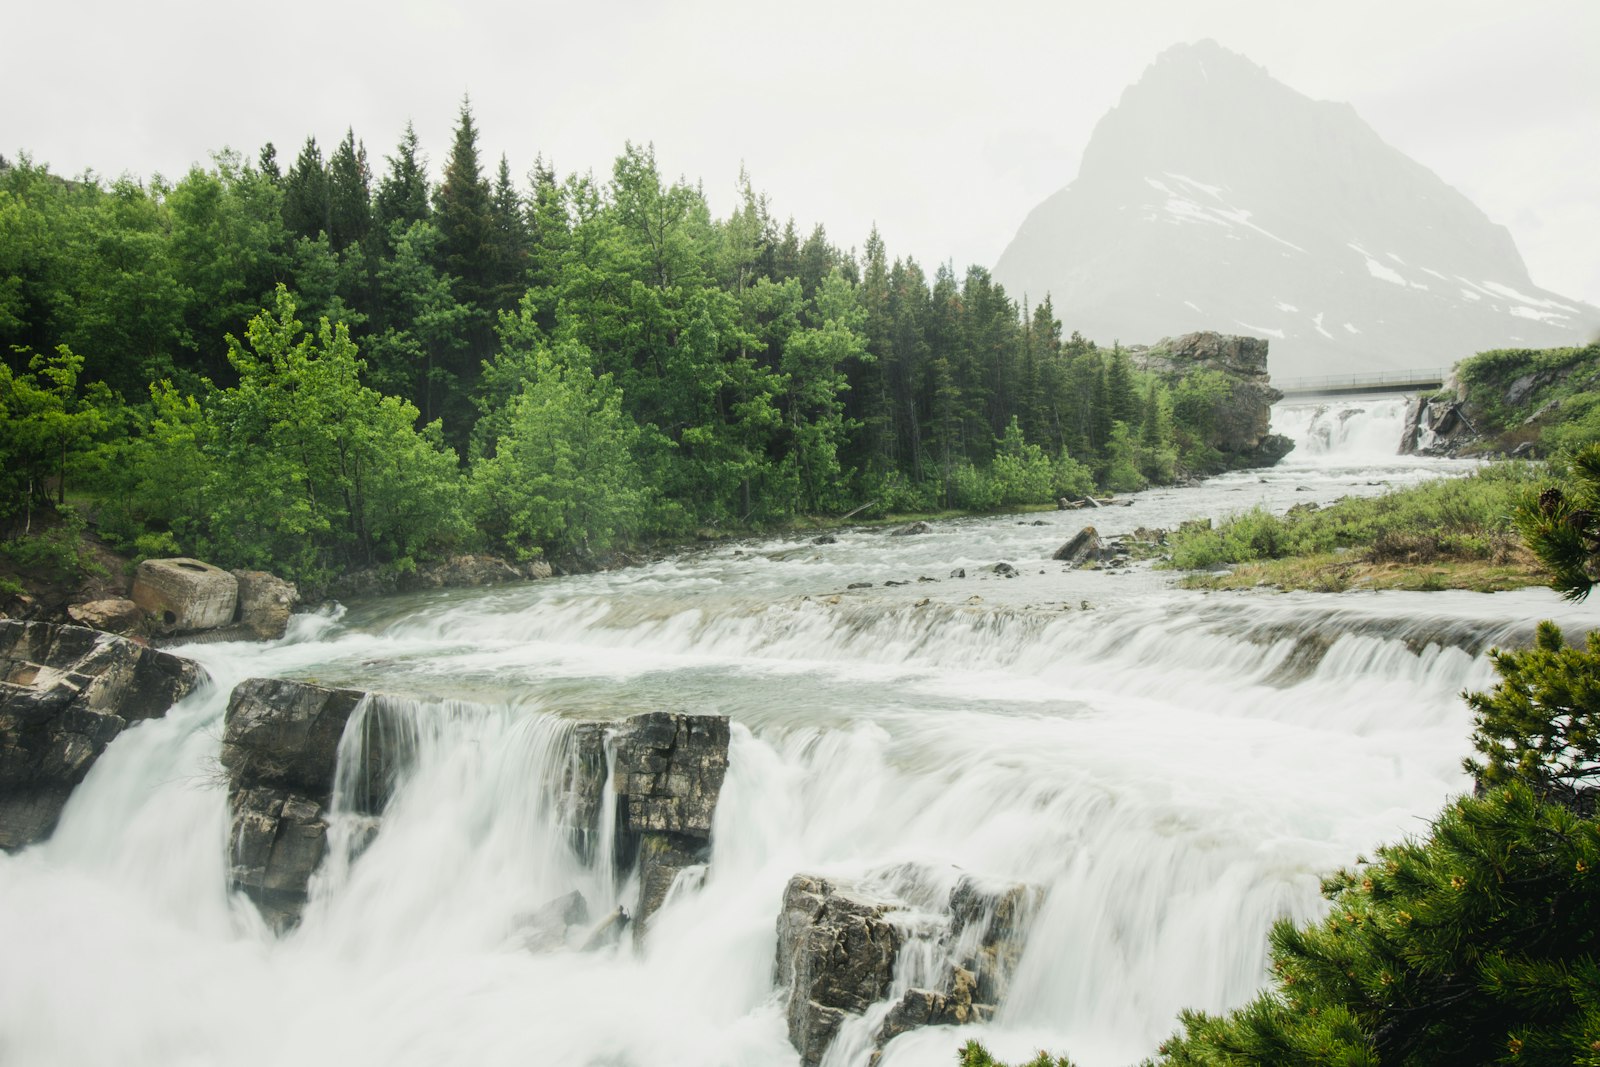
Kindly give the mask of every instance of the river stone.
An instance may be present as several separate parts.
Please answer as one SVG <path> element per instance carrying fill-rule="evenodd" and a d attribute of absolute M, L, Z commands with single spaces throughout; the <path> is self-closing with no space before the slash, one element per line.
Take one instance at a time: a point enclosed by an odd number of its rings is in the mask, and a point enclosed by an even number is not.
<path fill-rule="evenodd" d="M 284 637 L 292 610 L 299 600 L 298 592 L 294 584 L 263 571 L 236 570 L 231 572 L 238 584 L 238 624 L 258 640 L 276 640 Z"/>
<path fill-rule="evenodd" d="M 860 1014 L 887 995 L 891 985 L 895 959 L 902 942 L 900 931 L 884 917 L 896 905 L 870 899 L 827 879 L 805 874 L 793 876 L 786 888 L 777 927 L 776 981 L 787 993 L 786 1015 L 790 1040 L 806 1067 L 816 1067 L 846 1017 Z"/>
<path fill-rule="evenodd" d="M 68 616 L 76 623 L 90 629 L 126 636 L 140 634 L 144 628 L 144 613 L 134 601 L 126 599 L 112 598 L 85 602 L 68 606 L 66 610 Z"/>
<path fill-rule="evenodd" d="M 47 837 L 52 832 L 71 793 L 114 737 L 132 722 L 160 716 L 205 680 L 204 671 L 191 661 L 110 634 L 76 626 L 6 620 L 0 621 L 0 848 L 14 850 Z"/>
<path fill-rule="evenodd" d="M 1095 526 L 1086 526 L 1054 552 L 1052 559 L 1076 564 L 1099 559 L 1103 546 Z"/>
<path fill-rule="evenodd" d="M 153 632 L 171 634 L 205 630 L 227 625 L 233 621 L 237 605 L 238 581 L 232 574 L 204 562 L 189 558 L 148 559 L 138 565 L 133 580 L 131 597 L 145 613 Z"/>
<path fill-rule="evenodd" d="M 918 521 L 897 528 L 890 531 L 888 536 L 897 537 L 921 535 L 931 533 L 934 529 L 928 522 Z"/>

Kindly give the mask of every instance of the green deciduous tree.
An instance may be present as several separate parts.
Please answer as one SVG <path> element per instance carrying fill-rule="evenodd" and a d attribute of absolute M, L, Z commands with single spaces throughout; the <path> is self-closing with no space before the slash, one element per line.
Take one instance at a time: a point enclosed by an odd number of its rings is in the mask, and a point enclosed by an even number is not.
<path fill-rule="evenodd" d="M 523 388 L 510 400 L 493 456 L 478 460 L 472 475 L 472 510 L 477 523 L 496 545 L 524 558 L 545 552 L 587 558 L 607 550 L 639 527 L 647 497 L 634 452 L 639 436 L 638 428 L 622 411 L 622 398 L 609 376 L 592 374 L 587 353 L 573 345 L 552 353 L 547 348 L 526 354 Z"/>

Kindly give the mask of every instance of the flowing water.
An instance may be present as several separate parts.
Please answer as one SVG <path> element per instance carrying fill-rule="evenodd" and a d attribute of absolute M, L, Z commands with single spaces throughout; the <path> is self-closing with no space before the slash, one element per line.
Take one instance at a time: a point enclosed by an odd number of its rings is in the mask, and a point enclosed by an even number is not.
<path fill-rule="evenodd" d="M 1049 555 L 1088 520 L 1108 535 L 1260 506 L 1277 509 L 1466 471 L 1465 465 L 1395 456 L 1399 400 L 1283 406 L 1275 421 L 1302 444 L 1281 466 L 1138 495 L 1132 507 L 952 521 L 916 538 L 848 530 L 827 546 L 800 540 L 724 544 L 633 569 L 483 591 L 439 592 L 298 617 L 288 639 L 269 645 L 193 645 L 215 682 L 159 720 L 135 726 L 109 746 L 48 842 L 0 861 L 0 1063 L 10 1065 L 511 1065 L 796 1065 L 772 971 L 778 906 L 789 876 L 803 871 L 891 886 L 934 907 L 960 874 L 1032 883 L 1045 891 L 1007 1000 L 990 1025 L 913 1031 L 888 1046 L 884 1065 L 953 1064 L 956 1047 L 974 1035 L 1010 1058 L 1050 1047 L 1089 1067 L 1135 1062 L 1172 1031 L 1180 1008 L 1226 1009 L 1264 985 L 1266 932 L 1276 918 L 1320 915 L 1319 876 L 1388 840 L 1421 832 L 1445 798 L 1463 789 L 1470 717 L 1458 694 L 1493 681 L 1485 649 L 1526 640 L 1541 617 L 1586 630 L 1600 618 L 1538 589 L 1506 594 L 1205 595 L 1174 590 L 1170 572 L 1066 570 Z M 379 690 L 382 728 L 401 731 L 412 754 L 375 842 L 354 860 L 358 816 L 335 815 L 332 848 L 300 928 L 277 938 L 226 884 L 227 810 L 217 748 L 228 691 L 237 680 L 266 674 Z M 529 951 L 520 917 L 576 888 L 598 915 L 637 891 L 573 853 L 552 804 L 574 721 L 660 709 L 727 713 L 734 721 L 730 764 L 704 878 L 679 883 L 642 949 Z M 845 1028 L 827 1063 L 860 1067 L 868 1055 L 864 1024 Z M 941 963 L 926 952 L 903 961 L 902 981 L 925 980 Z M 341 778 L 338 812 L 360 784 Z M 1003 560 L 1021 573 L 1006 579 L 986 569 Z"/>

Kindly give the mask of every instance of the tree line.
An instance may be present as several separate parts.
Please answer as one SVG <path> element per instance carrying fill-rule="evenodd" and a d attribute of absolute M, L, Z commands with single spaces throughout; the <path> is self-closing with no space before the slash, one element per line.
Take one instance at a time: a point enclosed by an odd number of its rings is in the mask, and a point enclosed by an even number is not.
<path fill-rule="evenodd" d="M 1066 334 L 1049 301 L 1019 307 L 982 267 L 925 269 L 909 257 L 892 258 L 875 230 L 858 252 L 778 218 L 742 173 L 733 212 L 716 219 L 700 186 L 662 178 L 652 148 L 627 144 L 607 177 L 560 173 L 541 157 L 519 182 L 505 157 L 486 168 L 470 106 L 464 102 L 437 185 L 411 126 L 379 164 L 351 130 L 328 154 L 310 137 L 286 167 L 270 143 L 252 159 L 227 150 L 178 179 L 64 179 L 25 158 L 0 165 L 0 450 L 0 522 L 15 539 L 73 490 L 89 495 L 102 534 L 141 554 L 182 551 L 313 579 L 364 563 L 409 567 L 430 553 L 465 547 L 584 558 L 642 539 L 757 527 L 869 505 L 883 512 L 986 509 L 1105 489 L 1130 490 L 1220 468 L 1205 431 L 1227 381 L 1201 374 L 1172 387 L 1133 368 L 1125 351 Z"/>

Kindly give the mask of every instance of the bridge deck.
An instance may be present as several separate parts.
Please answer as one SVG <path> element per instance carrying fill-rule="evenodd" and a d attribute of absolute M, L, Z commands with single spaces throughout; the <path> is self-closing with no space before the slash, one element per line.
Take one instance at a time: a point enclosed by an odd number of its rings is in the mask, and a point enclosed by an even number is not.
<path fill-rule="evenodd" d="M 1439 389 L 1448 376 L 1450 368 L 1399 370 L 1379 373 L 1293 378 L 1273 381 L 1273 385 L 1287 397 L 1335 394 L 1430 391 Z"/>

